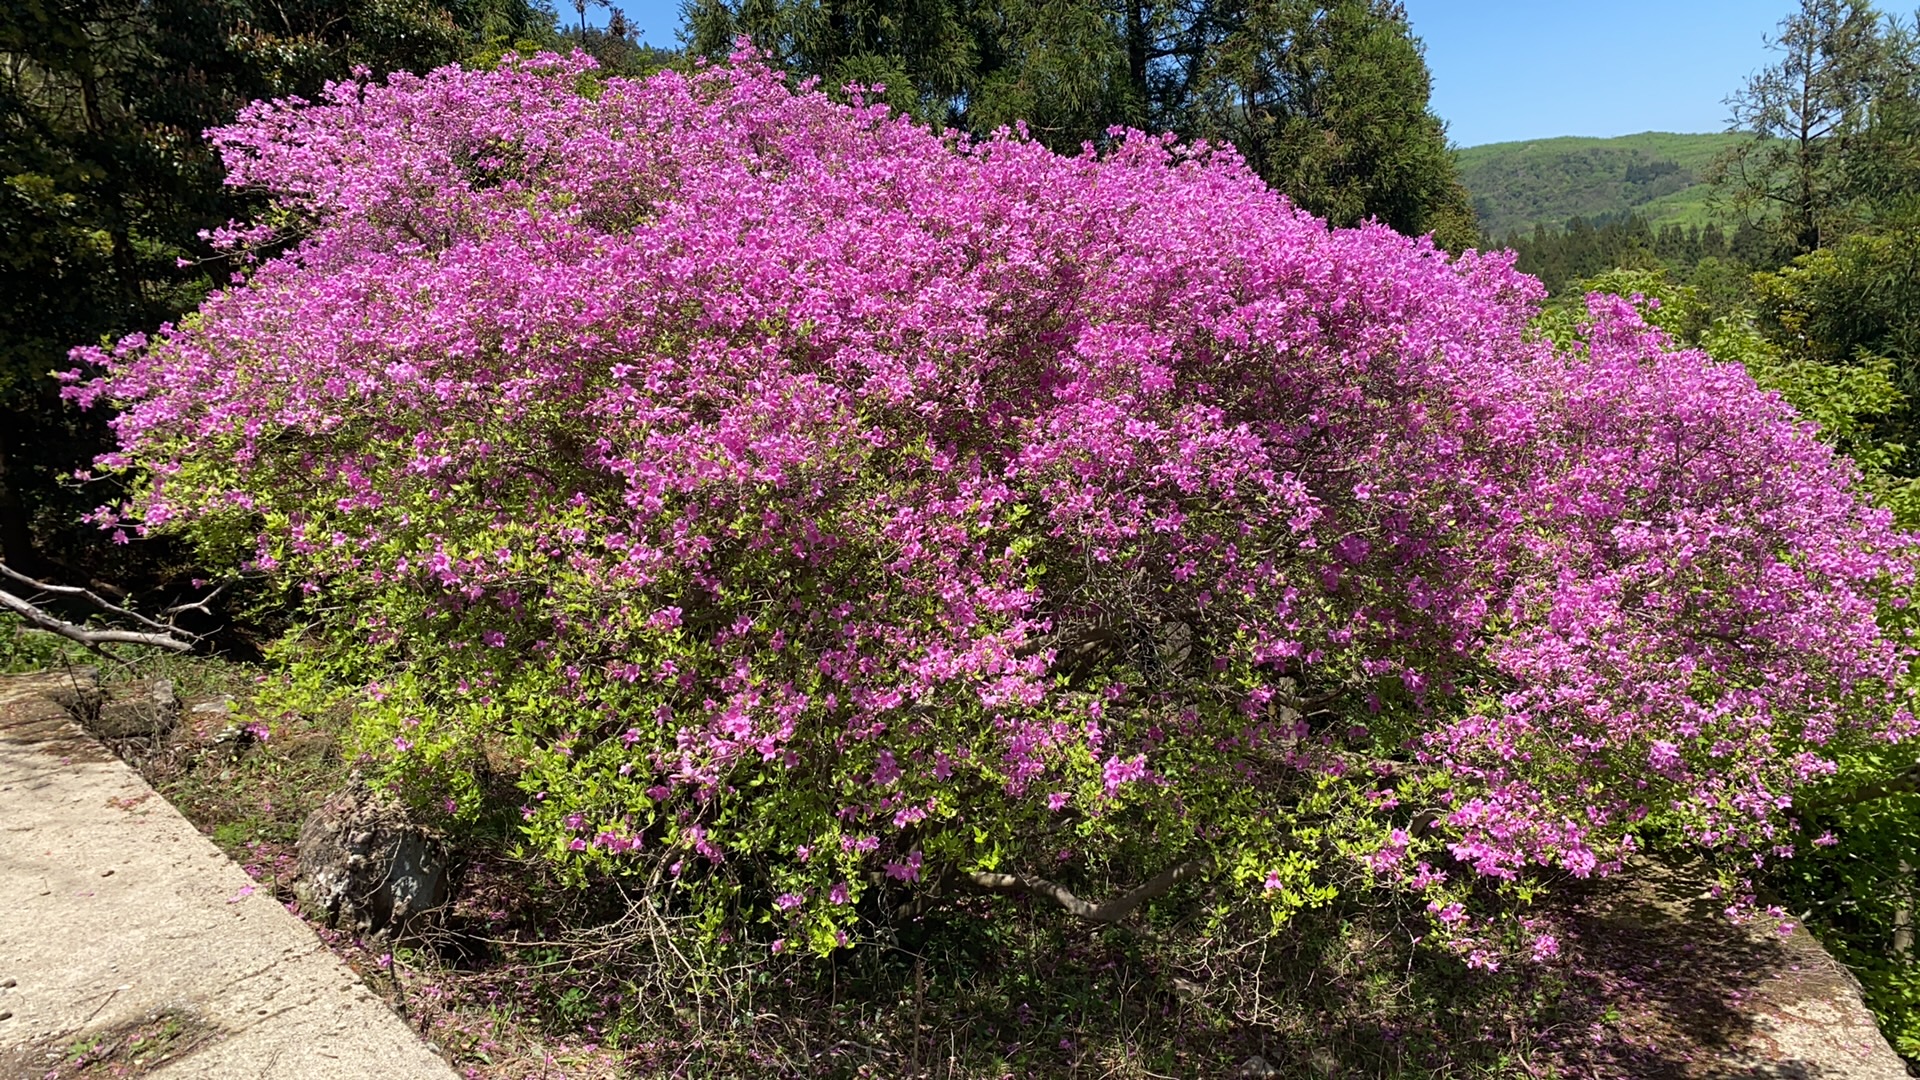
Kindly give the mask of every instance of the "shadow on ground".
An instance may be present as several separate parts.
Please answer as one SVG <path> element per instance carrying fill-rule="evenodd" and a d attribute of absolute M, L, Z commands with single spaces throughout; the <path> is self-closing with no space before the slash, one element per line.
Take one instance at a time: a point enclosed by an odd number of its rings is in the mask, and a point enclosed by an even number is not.
<path fill-rule="evenodd" d="M 1568 948 L 1565 971 L 1567 978 L 1554 1024 L 1542 1032 L 1542 1048 L 1564 1076 L 1699 1080 L 1898 1080 L 1908 1071 L 1878 1032 L 1853 980 L 1803 929 L 1782 936 L 1778 923 L 1763 918 L 1737 925 L 1728 919 L 1702 877 L 1650 865 L 1637 869 L 1631 882 L 1607 883 L 1568 898 L 1560 915 Z"/>

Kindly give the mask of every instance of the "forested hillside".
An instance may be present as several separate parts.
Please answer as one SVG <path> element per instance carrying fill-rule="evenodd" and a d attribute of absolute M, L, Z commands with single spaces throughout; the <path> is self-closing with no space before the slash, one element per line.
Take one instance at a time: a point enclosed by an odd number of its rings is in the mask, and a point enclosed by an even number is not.
<path fill-rule="evenodd" d="M 1593 219 L 1637 213 L 1655 228 L 1665 224 L 1706 225 L 1707 169 L 1714 157 L 1744 137 L 1738 134 L 1684 134 L 1649 132 L 1614 138 L 1566 137 L 1482 145 L 1457 150 L 1457 161 L 1484 234 L 1493 238 L 1528 229 L 1539 223 L 1559 225 L 1575 217 Z"/>

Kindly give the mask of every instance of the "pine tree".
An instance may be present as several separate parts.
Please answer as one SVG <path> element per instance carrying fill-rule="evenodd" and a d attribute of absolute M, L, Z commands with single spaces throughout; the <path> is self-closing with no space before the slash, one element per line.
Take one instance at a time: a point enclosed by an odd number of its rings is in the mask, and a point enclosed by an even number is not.
<path fill-rule="evenodd" d="M 884 87 L 883 99 L 924 121 L 943 124 L 955 122 L 979 81 L 979 29 L 965 0 L 690 0 L 682 7 L 692 51 L 717 58 L 729 54 L 737 37 L 747 36 L 777 64 L 797 73 L 822 79 L 831 91 L 853 84 Z"/>
<path fill-rule="evenodd" d="M 962 122 L 972 131 L 985 132 L 1023 122 L 1034 138 L 1056 150 L 1069 153 L 1088 143 L 1102 144 L 1113 125 L 1153 130 L 1166 127 L 1163 109 L 1127 44 L 1161 21 L 1161 7 L 1150 0 L 1103 3 L 1080 0 L 998 0 L 975 6 L 981 67 Z"/>
<path fill-rule="evenodd" d="M 1864 128 L 1844 162 L 1845 223 L 1853 229 L 1888 225 L 1898 227 L 1920 223 L 1920 24 L 1888 20 L 1880 67 Z"/>
<path fill-rule="evenodd" d="M 1228 0 L 1219 4 L 1208 50 L 1196 59 L 1181 129 L 1186 134 L 1232 141 L 1264 178 L 1309 210 L 1343 226 L 1374 217 L 1407 234 L 1435 233 L 1442 244 L 1456 249 L 1475 241 L 1475 225 L 1470 200 L 1458 178 L 1442 124 L 1429 108 L 1430 80 L 1419 41 L 1412 35 L 1403 5 L 1394 0 L 1336 0 L 1332 4 L 1289 0 Z"/>
<path fill-rule="evenodd" d="M 1722 196 L 1745 220 L 1764 225 L 1775 235 L 1777 248 L 1788 257 L 1817 250 L 1839 233 L 1837 218 L 1845 212 L 1849 165 L 1867 128 L 1876 99 L 1892 77 L 1890 42 L 1885 21 L 1865 0 L 1800 0 L 1799 10 L 1782 21 L 1779 36 L 1770 43 L 1780 60 L 1757 74 L 1728 101 L 1734 126 L 1754 136 L 1718 161 L 1712 179 Z"/>

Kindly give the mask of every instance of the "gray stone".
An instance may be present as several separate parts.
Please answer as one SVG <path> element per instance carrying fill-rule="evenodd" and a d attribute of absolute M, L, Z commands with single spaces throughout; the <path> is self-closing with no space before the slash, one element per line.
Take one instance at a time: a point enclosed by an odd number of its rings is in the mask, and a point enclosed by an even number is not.
<path fill-rule="evenodd" d="M 308 912 L 330 924 L 364 934 L 405 936 L 431 921 L 450 900 L 447 852 L 439 837 L 411 822 L 397 802 L 357 779 L 313 811 L 304 824 L 298 845 L 299 875 L 293 888 Z"/>
<path fill-rule="evenodd" d="M 1804 927 L 1782 934 L 1779 924 L 1765 916 L 1736 925 L 1721 913 L 1726 901 L 1714 899 L 1703 871 L 1634 857 L 1628 874 L 1590 886 L 1593 894 L 1573 906 L 1585 974 L 1633 988 L 1628 996 L 1595 1000 L 1616 1006 L 1605 1060 L 1597 1043 L 1580 1075 L 1660 1076 L 1683 1080 L 1812 1080 L 1907 1080 L 1908 1070 L 1881 1034 L 1852 974 L 1831 958 Z"/>
<path fill-rule="evenodd" d="M 110 743 L 122 740 L 163 738 L 173 731 L 179 720 L 181 709 L 171 680 L 160 679 L 140 687 L 109 696 L 98 692 L 74 694 L 70 709 L 87 729 Z"/>
<path fill-rule="evenodd" d="M 190 712 L 199 715 L 228 715 L 234 711 L 234 697 L 224 694 L 214 699 L 198 702 L 191 706 Z"/>

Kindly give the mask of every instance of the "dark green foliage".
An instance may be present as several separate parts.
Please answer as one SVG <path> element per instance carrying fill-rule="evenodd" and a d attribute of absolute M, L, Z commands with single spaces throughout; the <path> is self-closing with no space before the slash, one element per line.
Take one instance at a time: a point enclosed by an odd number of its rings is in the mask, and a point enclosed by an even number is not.
<path fill-rule="evenodd" d="M 1915 844 L 1915 823 L 1920 821 L 1920 795 L 1904 793 L 1848 807 L 1817 810 L 1810 816 L 1806 837 L 1832 836 L 1843 840 L 1828 847 L 1804 842 L 1798 860 L 1775 874 L 1775 885 L 1794 909 L 1805 914 L 1827 948 L 1859 977 L 1868 1002 L 1881 1021 L 1882 1030 L 1897 1051 L 1911 1060 L 1920 1057 L 1920 964 L 1916 964 L 1912 932 L 1920 856 Z"/>
<path fill-rule="evenodd" d="M 1038 140 L 1060 151 L 1103 142 L 1110 127 L 1126 126 L 1234 143 L 1260 175 L 1305 208 L 1344 226 L 1376 218 L 1407 234 L 1434 233 L 1442 245 L 1461 248 L 1477 238 L 1471 207 L 1446 145 L 1444 126 L 1428 107 L 1430 84 L 1422 52 L 1400 4 L 1386 0 L 1206 0 L 1193 4 L 1161 0 L 691 0 L 685 8 L 694 52 L 720 57 L 742 33 L 792 71 L 821 78 L 830 86 L 884 83 L 886 101 L 925 120 L 980 133 L 1022 122 Z"/>
<path fill-rule="evenodd" d="M 777 63 L 796 72 L 819 77 L 829 86 L 884 86 L 888 103 L 925 121 L 949 122 L 980 81 L 979 28 L 964 0 L 690 0 L 683 8 L 693 51 L 718 58 L 729 54 L 737 37 L 747 35 Z"/>
<path fill-rule="evenodd" d="M 1511 236 L 1501 245 L 1515 250 L 1519 257 L 1517 267 L 1540 278 L 1557 295 L 1571 283 L 1594 277 L 1611 268 L 1651 268 L 1660 264 L 1654 252 L 1655 240 L 1645 221 L 1636 215 L 1602 222 L 1597 226 L 1578 216 L 1569 221 L 1563 230 L 1537 224 L 1530 236 Z"/>
<path fill-rule="evenodd" d="M 1911 479 L 1920 475 L 1920 408 L 1920 261 L 1920 229 L 1904 228 L 1856 233 L 1828 247 L 1800 257 L 1778 271 L 1755 276 L 1754 295 L 1760 331 L 1781 350 L 1803 363 L 1838 372 L 1877 372 L 1898 393 L 1872 430 L 1870 444 L 1878 468 L 1905 481 L 1896 498 L 1888 500 L 1904 519 L 1920 525 L 1920 495 Z"/>
<path fill-rule="evenodd" d="M 1842 188 L 1847 197 L 1846 225 L 1855 230 L 1920 222 L 1920 35 L 1920 28 L 1912 24 L 1892 23 L 1887 32 L 1877 92 L 1869 108 L 1867 125 L 1855 138 L 1843 167 Z"/>
<path fill-rule="evenodd" d="M 1716 224 L 1686 227 L 1676 224 L 1668 224 L 1658 230 L 1653 243 L 1654 253 L 1664 264 L 1690 266 L 1708 258 L 1725 258 L 1729 253 L 1729 245 L 1725 232 Z"/>
<path fill-rule="evenodd" d="M 1613 269 L 1666 269 L 1681 281 L 1705 287 L 1714 296 L 1722 298 L 1718 310 L 1747 301 L 1751 289 L 1747 280 L 1755 268 L 1777 265 L 1776 251 L 1767 233 L 1745 224 L 1730 236 L 1714 223 L 1704 227 L 1669 224 L 1655 231 L 1637 214 L 1588 221 L 1577 216 L 1558 229 L 1541 223 L 1528 234 L 1510 234 L 1497 244 L 1517 252 L 1519 269 L 1539 277 L 1555 295 Z"/>
<path fill-rule="evenodd" d="M 1101 4 L 1072 0 L 1020 0 L 984 7 L 977 12 L 979 69 L 976 87 L 966 100 L 964 114 L 949 119 L 981 133 L 1023 122 L 1038 140 L 1063 151 L 1104 140 L 1108 128 L 1117 123 L 1141 128 L 1164 127 L 1164 109 L 1149 97 L 1165 83 L 1135 78 L 1129 53 L 1116 47 L 1116 17 L 1124 23 L 1129 16 Z M 1157 10 L 1149 4 L 1130 7 L 1132 24 L 1143 29 L 1152 24 Z"/>
<path fill-rule="evenodd" d="M 1907 227 L 1859 233 L 1801 258 L 1758 281 L 1759 306 L 1770 336 L 1826 363 L 1851 363 L 1865 356 L 1885 357 L 1895 362 L 1903 392 L 1920 392 L 1920 228 Z"/>
<path fill-rule="evenodd" d="M 1679 175 L 1682 171 L 1678 163 L 1664 159 L 1659 159 L 1646 164 L 1636 162 L 1628 166 L 1624 179 L 1628 185 L 1643 187 L 1659 183 L 1663 178 Z"/>
<path fill-rule="evenodd" d="M 1407 234 L 1435 233 L 1441 245 L 1458 249 L 1478 239 L 1470 200 L 1455 171 L 1442 123 L 1428 108 L 1430 81 L 1419 42 L 1410 33 L 1403 6 L 1378 0 L 1343 0 L 1332 4 L 1246 0 L 1225 5 L 1218 42 L 1192 60 L 1181 130 L 1197 136 L 1234 142 L 1258 173 L 1310 211 L 1344 226 L 1374 217 Z"/>
<path fill-rule="evenodd" d="M 0 0 L 0 254 L 0 554 L 22 568 L 98 573 L 112 560 L 118 576 L 129 577 L 124 550 L 110 560 L 77 516 L 106 497 L 62 482 L 106 445 L 101 418 L 78 416 L 58 402 L 49 371 L 65 367 L 69 347 L 156 326 L 190 308 L 231 269 L 212 261 L 198 234 L 241 214 L 239 196 L 222 189 L 222 167 L 201 136 L 255 97 L 318 93 L 324 81 L 364 64 L 376 71 L 426 69 L 459 59 L 486 44 L 551 34 L 551 17 L 520 0 L 220 0 Z"/>

